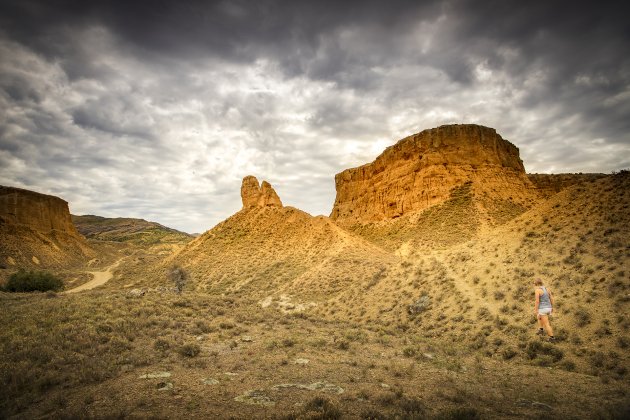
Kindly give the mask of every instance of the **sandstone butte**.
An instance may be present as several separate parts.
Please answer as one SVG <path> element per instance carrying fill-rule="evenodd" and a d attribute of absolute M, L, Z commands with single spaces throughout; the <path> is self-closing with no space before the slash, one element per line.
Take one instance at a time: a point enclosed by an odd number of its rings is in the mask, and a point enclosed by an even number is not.
<path fill-rule="evenodd" d="M 67 202 L 57 197 L 13 187 L 0 186 L 0 262 L 4 264 L 23 266 L 37 265 L 48 266 L 82 264 L 86 259 L 94 256 L 94 252 L 83 237 L 78 233 L 72 222 Z"/>
<path fill-rule="evenodd" d="M 336 196 L 331 218 L 342 224 L 368 223 L 397 218 L 406 214 L 418 212 L 447 200 L 454 188 L 468 182 L 472 183 L 475 193 L 493 200 L 507 200 L 527 208 L 541 196 L 537 188 L 527 176 L 517 147 L 502 138 L 494 129 L 482 126 L 467 125 L 447 125 L 423 131 L 405 138 L 388 148 L 372 162 L 359 167 L 345 170 L 335 176 Z"/>
<path fill-rule="evenodd" d="M 52 231 L 56 231 L 63 232 L 70 235 L 79 236 L 78 232 L 72 222 L 67 202 L 58 197 L 43 194 L 19 188 L 0 186 L 0 223 L 6 226 L 21 226 L 30 228 L 41 233 L 48 233 Z"/>
<path fill-rule="evenodd" d="M 243 204 L 243 209 L 262 207 L 283 207 L 281 200 L 271 185 L 267 181 L 263 181 L 261 186 L 256 177 L 250 175 L 245 177 L 242 182 L 241 191 L 241 196 Z"/>

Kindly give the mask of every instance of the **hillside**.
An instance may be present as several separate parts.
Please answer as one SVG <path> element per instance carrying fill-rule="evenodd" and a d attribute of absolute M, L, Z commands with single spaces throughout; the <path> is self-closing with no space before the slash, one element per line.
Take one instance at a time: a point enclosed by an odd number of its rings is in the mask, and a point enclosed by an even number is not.
<path fill-rule="evenodd" d="M 87 238 L 105 241 L 125 242 L 137 245 L 180 244 L 190 241 L 193 237 L 192 235 L 172 229 L 155 222 L 147 221 L 143 219 L 125 218 L 108 218 L 92 215 L 71 215 L 73 223 L 78 231 Z"/>
<path fill-rule="evenodd" d="M 368 323 L 382 322 L 386 325 L 400 325 L 428 338 L 452 342 L 465 351 L 480 352 L 496 359 L 510 359 L 613 377 L 626 378 L 630 364 L 627 349 L 630 344 L 630 241 L 630 173 L 624 172 L 570 187 L 505 224 L 474 239 L 447 249 L 428 252 L 408 247 L 401 248 L 402 261 L 374 285 L 356 284 L 324 307 L 317 309 L 322 315 Z M 557 307 L 552 322 L 561 341 L 556 349 L 540 347 L 533 335 L 533 281 L 541 277 L 556 295 Z"/>
<path fill-rule="evenodd" d="M 253 177 L 244 178 L 242 193 L 244 208 L 240 211 L 190 243 L 167 262 L 180 265 L 190 273 L 195 290 L 217 293 L 229 292 L 264 298 L 272 295 L 276 297 L 286 294 L 293 294 L 303 300 L 308 299 L 320 301 L 347 289 L 348 285 L 366 278 L 372 278 L 394 260 L 393 256 L 366 241 L 343 230 L 326 217 L 314 217 L 293 207 L 283 207 L 279 199 L 268 200 L 250 199 L 249 190 Z M 277 196 L 269 184 L 263 181 L 262 195 Z"/>

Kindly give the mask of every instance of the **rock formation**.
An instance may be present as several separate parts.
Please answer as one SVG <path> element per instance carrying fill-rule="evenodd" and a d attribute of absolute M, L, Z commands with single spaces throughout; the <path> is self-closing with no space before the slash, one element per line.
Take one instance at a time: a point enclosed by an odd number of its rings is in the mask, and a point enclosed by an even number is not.
<path fill-rule="evenodd" d="M 271 185 L 267 181 L 263 181 L 261 186 L 255 176 L 247 176 L 242 180 L 241 195 L 244 209 L 260 207 L 260 208 L 269 207 L 283 207 L 281 200 Z"/>
<path fill-rule="evenodd" d="M 33 265 L 45 267 L 62 265 L 66 266 L 82 262 L 85 258 L 93 256 L 93 251 L 82 236 L 78 233 L 72 222 L 67 202 L 57 197 L 18 188 L 0 186 L 0 262 L 20 267 Z"/>
<path fill-rule="evenodd" d="M 0 186 L 0 224 L 25 226 L 42 233 L 47 233 L 53 230 L 64 232 L 71 235 L 79 235 L 72 222 L 67 202 L 57 197 L 43 194 L 23 189 L 3 186 Z"/>
<path fill-rule="evenodd" d="M 527 207 L 538 197 L 535 187 L 527 178 L 517 147 L 505 140 L 491 128 L 475 125 L 449 125 L 423 131 L 403 139 L 387 149 L 371 163 L 356 168 L 348 169 L 336 175 L 335 180 L 337 194 L 331 218 L 346 224 L 366 223 L 396 218 L 406 214 L 417 212 L 447 200 L 454 189 L 472 181 L 475 193 L 501 200 L 506 200 Z"/>

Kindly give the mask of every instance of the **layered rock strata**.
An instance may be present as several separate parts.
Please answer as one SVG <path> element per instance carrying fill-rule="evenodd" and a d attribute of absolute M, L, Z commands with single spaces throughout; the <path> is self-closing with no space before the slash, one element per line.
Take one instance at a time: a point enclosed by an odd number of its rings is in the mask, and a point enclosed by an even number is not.
<path fill-rule="evenodd" d="M 283 207 L 281 200 L 271 185 L 267 181 L 263 181 L 261 186 L 255 176 L 247 176 L 242 180 L 241 195 L 244 209 L 252 208 L 277 207 Z"/>
<path fill-rule="evenodd" d="M 387 149 L 371 163 L 356 168 L 348 169 L 336 175 L 335 180 L 337 194 L 331 217 L 340 222 L 354 224 L 397 218 L 403 215 L 420 211 L 448 200 L 453 189 L 467 182 L 472 182 L 476 193 L 501 200 L 506 200 L 526 206 L 538 197 L 534 187 L 527 177 L 517 147 L 505 140 L 491 128 L 475 125 L 449 125 L 423 131 L 403 139 Z"/>
<path fill-rule="evenodd" d="M 72 222 L 67 202 L 57 197 L 18 188 L 0 186 L 0 265 L 4 267 L 29 267 L 33 266 L 48 267 L 66 267 L 83 264 L 87 258 L 94 257 L 94 251 L 77 231 Z"/>
<path fill-rule="evenodd" d="M 67 202 L 58 197 L 43 194 L 23 189 L 3 186 L 0 186 L 0 224 L 25 226 L 39 232 L 46 233 L 54 230 L 66 233 L 72 235 L 79 235 L 72 222 Z"/>

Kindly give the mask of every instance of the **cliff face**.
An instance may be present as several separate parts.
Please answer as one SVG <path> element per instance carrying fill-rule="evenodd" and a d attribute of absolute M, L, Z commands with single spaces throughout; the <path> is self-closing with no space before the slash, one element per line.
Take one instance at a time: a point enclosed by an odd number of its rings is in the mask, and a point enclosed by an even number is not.
<path fill-rule="evenodd" d="M 348 169 L 336 175 L 335 179 L 337 194 L 331 217 L 339 222 L 353 224 L 391 219 L 417 212 L 446 201 L 454 189 L 472 181 L 475 193 L 488 195 L 500 200 L 505 199 L 524 206 L 536 196 L 535 188 L 527 178 L 517 147 L 505 140 L 491 128 L 475 125 L 449 125 L 423 131 L 401 140 L 387 149 L 373 162 L 357 168 Z"/>
<path fill-rule="evenodd" d="M 78 233 L 72 222 L 67 202 L 57 197 L 17 188 L 0 186 L 0 264 L 4 267 L 26 268 L 35 267 L 49 268 L 54 267 L 67 267 L 79 265 L 85 263 L 88 258 L 92 258 L 95 254 L 84 238 Z"/>
<path fill-rule="evenodd" d="M 53 230 L 64 232 L 71 235 L 79 235 L 72 222 L 67 202 L 57 197 L 17 188 L 0 186 L 0 223 L 10 225 L 28 227 L 36 231 L 43 233 L 47 233 Z"/>
<path fill-rule="evenodd" d="M 589 173 L 567 173 L 565 174 L 529 174 L 527 175 L 530 181 L 535 185 L 542 196 L 546 198 L 553 196 L 562 190 L 572 185 L 583 182 L 593 182 L 606 176 L 605 174 Z"/>

